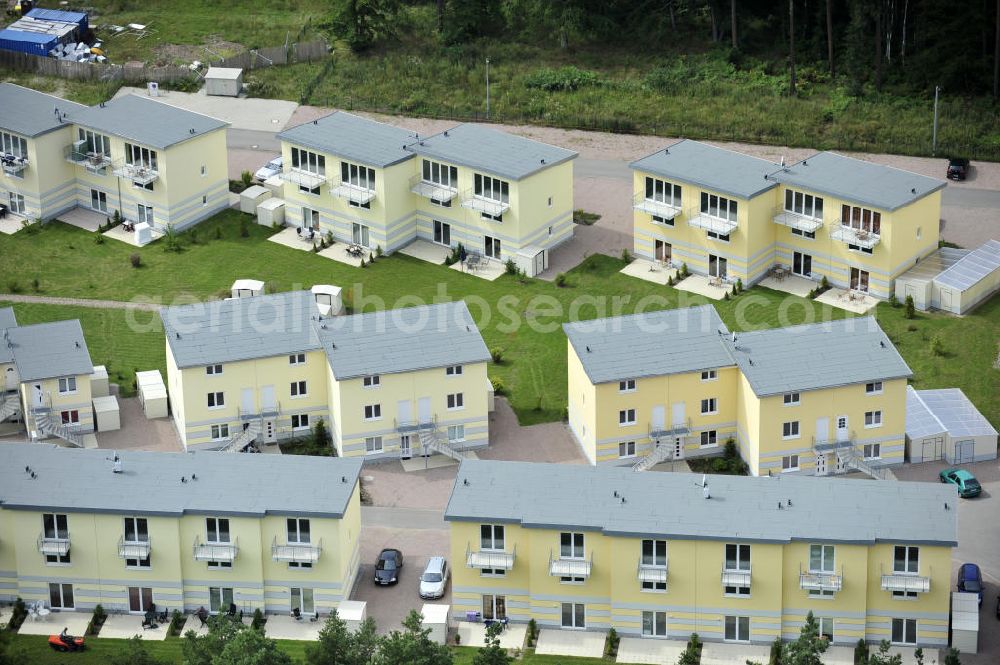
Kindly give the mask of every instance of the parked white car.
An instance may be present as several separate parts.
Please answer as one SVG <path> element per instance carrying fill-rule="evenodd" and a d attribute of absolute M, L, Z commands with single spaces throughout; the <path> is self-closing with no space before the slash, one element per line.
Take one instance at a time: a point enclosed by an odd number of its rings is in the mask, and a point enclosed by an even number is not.
<path fill-rule="evenodd" d="M 419 592 L 420 599 L 439 599 L 444 596 L 449 573 L 447 563 L 444 557 L 437 556 L 430 559 L 420 579 Z"/>
<path fill-rule="evenodd" d="M 283 160 L 281 156 L 279 155 L 268 162 L 262 167 L 255 172 L 255 177 L 258 182 L 264 182 L 269 178 L 282 172 Z"/>

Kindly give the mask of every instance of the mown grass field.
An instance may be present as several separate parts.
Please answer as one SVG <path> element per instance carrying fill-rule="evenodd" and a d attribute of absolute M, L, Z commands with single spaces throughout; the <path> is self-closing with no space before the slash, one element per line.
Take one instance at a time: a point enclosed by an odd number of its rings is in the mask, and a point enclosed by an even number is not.
<path fill-rule="evenodd" d="M 224 297 L 234 279 L 250 277 L 266 281 L 269 293 L 331 282 L 344 288 L 355 309 L 367 310 L 465 298 L 489 347 L 502 350 L 503 363 L 489 366 L 490 377 L 501 380 L 523 425 L 562 419 L 567 398 L 565 337 L 561 330 L 562 322 L 607 316 L 706 303 L 704 298 L 621 275 L 622 260 L 596 254 L 568 274 L 566 289 L 545 281 L 504 276 L 493 283 L 401 255 L 379 259 L 363 270 L 266 241 L 275 230 L 246 223 L 247 238 L 240 235 L 241 224 L 250 217 L 228 210 L 180 238 L 181 252 L 166 252 L 162 241 L 138 250 L 143 267 L 132 268 L 129 257 L 136 249 L 111 240 L 97 246 L 93 234 L 59 223 L 48 224 L 36 233 L 0 237 L 0 292 L 34 293 L 33 280 L 38 279 L 38 294 L 92 299 L 139 300 L 168 304 L 185 299 Z M 995 298 L 972 315 L 960 318 L 925 313 L 910 321 L 903 318 L 903 309 L 880 304 L 877 316 L 915 372 L 917 388 L 960 386 L 995 424 L 1000 424 L 1000 370 L 992 369 L 1000 326 L 1000 298 Z M 154 320 L 148 332 L 129 328 L 125 312 L 35 305 L 17 307 L 18 316 L 36 320 L 81 317 L 95 362 L 107 362 L 114 372 L 163 366 L 163 336 Z M 732 300 L 713 302 L 725 322 L 734 331 L 844 317 L 844 312 L 807 300 L 757 287 Z M 942 336 L 947 355 L 933 356 L 930 341 L 936 335 Z M 150 314 L 135 314 L 137 321 L 150 323 Z"/>

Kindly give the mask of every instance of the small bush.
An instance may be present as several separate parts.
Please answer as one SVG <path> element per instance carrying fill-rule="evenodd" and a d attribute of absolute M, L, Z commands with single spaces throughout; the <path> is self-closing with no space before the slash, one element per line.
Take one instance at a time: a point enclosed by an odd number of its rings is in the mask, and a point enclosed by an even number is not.
<path fill-rule="evenodd" d="M 40 291 L 40 282 L 38 278 L 37 277 L 32 280 L 32 288 L 36 293 Z"/>
<path fill-rule="evenodd" d="M 504 355 L 504 350 L 498 347 L 493 347 L 490 351 L 493 363 L 499 365 L 503 363 Z"/>
<path fill-rule="evenodd" d="M 17 294 L 21 291 L 21 287 L 19 281 L 12 279 L 7 282 L 8 291 L 13 294 Z"/>
<path fill-rule="evenodd" d="M 375 253 L 376 257 L 380 258 L 383 257 L 383 250 L 380 244 L 376 247 Z"/>
<path fill-rule="evenodd" d="M 667 285 L 672 287 L 675 283 L 675 280 L 673 275 L 672 275 L 668 277 L 668 280 Z"/>
<path fill-rule="evenodd" d="M 364 268 L 366 267 L 366 263 L 364 259 L 365 258 L 362 258 L 359 266 L 360 268 Z M 317 251 L 315 247 L 314 245 L 314 251 Z"/>
<path fill-rule="evenodd" d="M 821 289 L 826 290 L 830 287 L 828 279 L 826 275 L 823 275 L 821 279 L 820 286 Z"/>
<path fill-rule="evenodd" d="M 620 638 L 618 636 L 615 628 L 611 627 L 608 632 L 606 641 L 605 656 L 612 656 L 616 654 Z"/>
<path fill-rule="evenodd" d="M 623 248 L 621 255 L 621 259 L 623 262 L 630 263 L 633 259 L 632 255 L 627 248 Z"/>
<path fill-rule="evenodd" d="M 505 273 L 509 275 L 518 275 L 518 268 L 513 259 L 508 259 L 505 264 Z"/>
<path fill-rule="evenodd" d="M 105 237 L 100 232 L 95 235 L 94 239 L 94 243 L 97 245 L 101 245 L 105 244 Z"/>
<path fill-rule="evenodd" d="M 334 235 L 332 231 L 327 231 L 326 236 L 327 245 L 329 246 L 333 246 L 335 244 L 335 240 Z"/>
<path fill-rule="evenodd" d="M 529 620 L 527 628 L 527 637 L 528 647 L 533 647 L 538 634 L 537 624 L 534 618 Z"/>
<path fill-rule="evenodd" d="M 869 657 L 869 651 L 868 646 L 864 639 L 865 638 L 860 638 L 854 649 L 854 661 L 855 665 L 867 665 Z"/>
<path fill-rule="evenodd" d="M 8 624 L 8 628 L 13 631 L 18 629 L 26 618 L 28 613 L 23 598 L 17 597 L 13 606 L 12 616 Z"/>
<path fill-rule="evenodd" d="M 492 378 L 491 383 L 494 394 L 498 396 L 506 395 L 507 391 L 506 387 L 502 380 L 498 378 Z"/>
<path fill-rule="evenodd" d="M 244 187 L 244 189 L 250 187 L 253 183 L 253 175 L 249 170 L 244 170 L 241 174 L 240 180 Z"/>
<path fill-rule="evenodd" d="M 687 278 L 690 274 L 687 264 L 683 262 L 680 269 L 679 274 L 682 279 Z"/>
<path fill-rule="evenodd" d="M 940 334 L 935 334 L 930 341 L 930 350 L 932 355 L 940 357 L 946 355 L 946 351 L 944 341 Z"/>
<path fill-rule="evenodd" d="M 573 212 L 573 219 L 574 223 L 588 226 L 593 224 L 600 220 L 601 216 L 600 214 L 589 212 L 582 209 L 575 209 Z"/>
<path fill-rule="evenodd" d="M 264 623 L 264 617 L 259 607 L 254 610 L 253 617 L 251 623 L 251 628 L 254 630 L 259 630 L 263 627 Z"/>
<path fill-rule="evenodd" d="M 129 259 L 131 264 L 133 268 L 140 268 L 142 264 L 141 257 L 140 253 L 131 253 Z"/>
<path fill-rule="evenodd" d="M 240 221 L 240 237 L 246 238 L 250 235 L 248 222 L 245 218 Z"/>
<path fill-rule="evenodd" d="M 222 227 L 220 226 L 216 226 L 215 231 L 215 239 L 217 240 L 221 240 L 223 236 Z"/>
<path fill-rule="evenodd" d="M 552 68 L 541 68 L 526 77 L 524 83 L 526 87 L 543 90 L 548 92 L 563 91 L 574 91 L 583 87 L 596 86 L 601 84 L 601 80 L 595 72 L 580 69 L 574 66 L 565 66 L 556 69 Z"/>
<path fill-rule="evenodd" d="M 894 292 L 889 296 L 888 303 L 892 308 L 899 308 L 899 302 Z"/>
<path fill-rule="evenodd" d="M 184 617 L 178 609 L 175 609 L 172 613 L 170 622 L 168 628 L 168 635 L 172 635 L 174 636 L 178 635 L 184 622 Z"/>
<path fill-rule="evenodd" d="M 904 318 L 911 319 L 915 318 L 915 305 L 912 295 L 907 295 L 905 299 L 905 305 Z"/>
<path fill-rule="evenodd" d="M 736 294 L 741 293 L 744 289 L 743 283 L 741 278 L 738 278 L 735 286 Z"/>
<path fill-rule="evenodd" d="M 567 279 L 565 273 L 558 273 L 555 278 L 555 284 L 561 288 L 567 286 Z"/>

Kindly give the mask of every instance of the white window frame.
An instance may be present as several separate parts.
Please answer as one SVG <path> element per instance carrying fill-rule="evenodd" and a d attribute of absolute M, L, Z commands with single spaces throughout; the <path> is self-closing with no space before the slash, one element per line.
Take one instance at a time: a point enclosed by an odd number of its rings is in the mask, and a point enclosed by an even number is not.
<path fill-rule="evenodd" d="M 309 414 L 291 414 L 291 426 L 293 431 L 306 430 L 310 429 Z"/>
<path fill-rule="evenodd" d="M 917 644 L 918 628 L 918 620 L 914 618 L 892 618 L 891 622 L 890 643 L 894 645 L 907 646 L 913 646 Z M 896 640 L 898 633 L 902 639 Z M 908 638 L 912 635 L 912 640 Z"/>
<path fill-rule="evenodd" d="M 207 393 L 208 396 L 207 401 L 207 409 L 214 410 L 225 408 L 225 402 L 224 391 L 215 391 Z"/>
<path fill-rule="evenodd" d="M 308 396 L 307 383 L 305 380 L 291 381 L 290 388 L 290 398 L 295 399 L 303 398 Z"/>
<path fill-rule="evenodd" d="M 817 196 L 800 191 L 791 189 L 786 189 L 784 199 L 784 210 L 793 214 L 808 218 L 822 221 L 823 217 L 824 201 L 822 197 Z"/>
<path fill-rule="evenodd" d="M 325 156 L 302 148 L 291 147 L 291 168 L 325 177 Z"/>
<path fill-rule="evenodd" d="M 865 393 L 869 395 L 875 395 L 883 393 L 883 381 L 873 381 L 865 384 Z"/>
<path fill-rule="evenodd" d="M 362 381 L 364 389 L 372 389 L 380 387 L 380 375 L 372 375 L 364 376 Z"/>
<path fill-rule="evenodd" d="M 459 392 L 446 395 L 446 406 L 447 410 L 451 411 L 464 410 L 464 393 Z"/>
<path fill-rule="evenodd" d="M 882 410 L 874 410 L 872 411 L 865 412 L 864 417 L 865 420 L 864 425 L 865 429 L 872 429 L 881 427 L 883 423 L 882 414 Z"/>
<path fill-rule="evenodd" d="M 782 472 L 792 472 L 799 471 L 799 454 L 792 454 L 782 457 Z"/>
<path fill-rule="evenodd" d="M 893 552 L 893 574 L 915 575 L 919 575 L 920 561 L 920 548 L 917 546 L 895 545 Z M 899 557 L 896 556 L 899 549 L 904 549 L 904 555 L 902 559 L 903 568 L 898 568 Z"/>
<path fill-rule="evenodd" d="M 215 441 L 227 439 L 229 438 L 229 427 L 228 423 L 224 423 L 218 424 L 211 425 L 210 430 L 211 438 Z"/>
<path fill-rule="evenodd" d="M 870 443 L 863 445 L 863 456 L 865 460 L 881 459 L 881 443 Z"/>
<path fill-rule="evenodd" d="M 718 413 L 718 400 L 716 397 L 701 399 L 701 415 L 713 415 Z"/>
<path fill-rule="evenodd" d="M 377 421 L 382 419 L 381 410 L 381 406 L 380 402 L 375 404 L 365 405 L 363 408 L 364 421 Z"/>
<path fill-rule="evenodd" d="M 700 433 L 700 447 L 705 448 L 714 447 L 718 445 L 718 435 L 717 430 L 705 430 Z"/>
<path fill-rule="evenodd" d="M 206 372 L 205 372 L 207 376 L 212 376 L 221 375 L 223 372 L 223 364 L 212 364 L 205 367 Z"/>
<path fill-rule="evenodd" d="M 800 430 L 800 423 L 797 421 L 787 421 L 782 424 L 782 440 L 788 440 L 797 439 L 801 437 Z"/>
<path fill-rule="evenodd" d="M 71 377 L 58 378 L 58 393 L 61 395 L 73 394 L 77 393 L 77 378 L 71 376 Z"/>
<path fill-rule="evenodd" d="M 305 363 L 305 353 L 299 353 L 295 354 L 290 354 L 288 358 L 289 358 L 289 365 L 297 365 Z"/>
<path fill-rule="evenodd" d="M 618 444 L 619 451 L 618 454 L 619 459 L 624 459 L 636 457 L 636 441 L 625 441 Z"/>
<path fill-rule="evenodd" d="M 636 379 L 625 379 L 620 381 L 619 382 L 619 393 L 630 393 L 636 391 Z"/>
<path fill-rule="evenodd" d="M 717 370 L 713 369 L 709 370 L 703 370 L 701 373 L 701 381 L 705 382 L 710 381 L 714 381 L 718 379 L 718 375 Z"/>
<path fill-rule="evenodd" d="M 619 427 L 634 426 L 636 423 L 636 409 L 633 408 L 629 409 L 624 409 L 619 411 Z"/>
<path fill-rule="evenodd" d="M 736 222 L 738 219 L 738 201 L 714 194 L 702 191 L 700 199 L 700 213 L 709 217 Z M 724 240 L 728 241 L 728 235 L 726 235 Z"/>
<path fill-rule="evenodd" d="M 800 393 L 796 392 L 783 394 L 783 406 L 795 406 L 800 405 Z"/>
<path fill-rule="evenodd" d="M 447 377 L 451 377 L 460 376 L 464 374 L 463 365 L 455 365 L 451 366 L 446 366 L 445 371 Z"/>
<path fill-rule="evenodd" d="M 750 641 L 750 616 L 726 615 L 724 619 L 724 642 L 736 642 L 745 643 Z M 732 636 L 730 636 L 730 628 L 732 628 Z"/>
<path fill-rule="evenodd" d="M 667 612 L 662 610 L 643 610 L 641 618 L 641 635 L 644 637 L 668 637 L 668 627 Z M 649 626 L 649 630 L 647 632 L 647 626 Z"/>
<path fill-rule="evenodd" d="M 449 443 L 456 443 L 465 441 L 465 424 L 456 424 L 454 425 L 448 425 L 447 434 Z"/>
<path fill-rule="evenodd" d="M 384 452 L 383 436 L 372 436 L 370 437 L 365 437 L 365 454 L 376 454 Z"/>

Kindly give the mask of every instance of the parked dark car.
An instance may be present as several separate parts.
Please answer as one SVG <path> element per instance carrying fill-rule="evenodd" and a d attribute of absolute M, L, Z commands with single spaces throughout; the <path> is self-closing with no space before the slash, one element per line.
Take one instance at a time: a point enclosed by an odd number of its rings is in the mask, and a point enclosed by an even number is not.
<path fill-rule="evenodd" d="M 967 177 L 970 161 L 966 158 L 954 157 L 949 159 L 949 162 L 947 170 L 947 178 L 959 181 L 964 181 Z"/>
<path fill-rule="evenodd" d="M 374 580 L 376 584 L 383 585 L 390 585 L 398 582 L 399 572 L 403 565 L 402 552 L 396 549 L 391 549 L 387 548 L 382 550 L 378 557 L 375 567 Z"/>
<path fill-rule="evenodd" d="M 983 594 L 984 588 L 980 569 L 977 564 L 969 563 L 964 563 L 959 569 L 957 587 L 959 591 L 970 593 L 976 593 L 978 596 L 978 602 L 981 607 L 983 599 Z"/>

